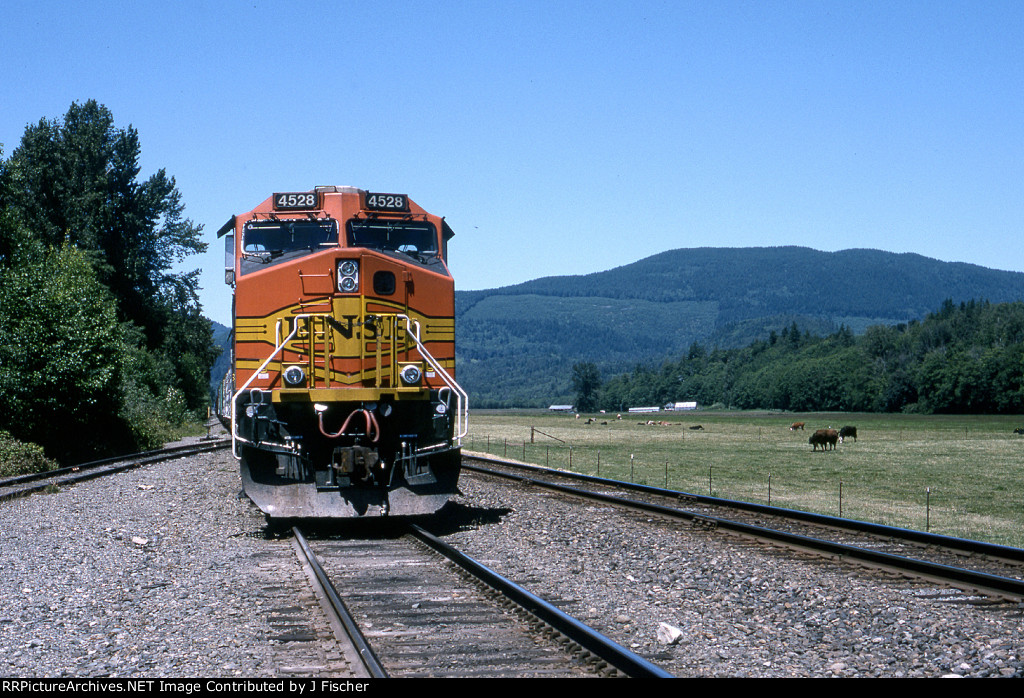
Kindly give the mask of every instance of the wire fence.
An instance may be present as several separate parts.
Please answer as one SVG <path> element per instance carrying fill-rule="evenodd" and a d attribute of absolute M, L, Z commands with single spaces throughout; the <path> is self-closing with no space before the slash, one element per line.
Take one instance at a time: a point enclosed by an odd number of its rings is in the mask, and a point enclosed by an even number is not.
<path fill-rule="evenodd" d="M 1024 502 L 998 508 L 1011 510 L 1009 521 L 986 513 L 986 494 L 967 495 L 950 487 L 925 485 L 911 489 L 899 474 L 882 472 L 872 478 L 869 485 L 859 478 L 852 480 L 772 472 L 768 466 L 753 468 L 747 463 L 734 466 L 715 459 L 699 462 L 697 458 L 682 461 L 672 455 L 643 452 L 624 453 L 621 449 L 596 448 L 548 438 L 540 443 L 477 434 L 464 440 L 465 449 L 540 466 L 687 493 L 731 499 L 794 509 L 1015 546 L 1024 546 Z"/>

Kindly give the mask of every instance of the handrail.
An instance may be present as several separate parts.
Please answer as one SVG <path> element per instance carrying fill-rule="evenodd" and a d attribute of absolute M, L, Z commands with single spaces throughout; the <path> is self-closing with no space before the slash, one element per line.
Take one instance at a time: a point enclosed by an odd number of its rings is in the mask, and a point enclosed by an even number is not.
<path fill-rule="evenodd" d="M 282 319 L 278 319 L 275 328 L 275 338 L 277 342 L 274 350 L 260 366 L 249 378 L 242 387 L 237 390 L 232 397 L 231 411 L 232 453 L 235 458 L 240 460 L 241 457 L 237 449 L 237 442 L 252 443 L 237 434 L 237 421 L 236 417 L 238 397 L 242 394 L 257 377 L 283 349 L 286 344 L 297 334 L 300 326 L 298 320 L 312 316 L 307 314 L 294 316 L 293 330 L 282 342 L 279 338 Z"/>
<path fill-rule="evenodd" d="M 407 337 L 411 337 L 423 358 L 440 377 L 447 387 L 456 394 L 456 438 L 460 444 L 468 432 L 468 394 L 426 348 L 420 337 L 420 323 L 403 314 L 397 314 L 393 317 L 404 319 Z M 283 318 L 278 319 L 275 326 L 275 348 L 259 367 L 251 375 L 242 387 L 233 394 L 231 401 L 232 454 L 237 459 L 241 458 L 236 444 L 252 442 L 238 434 L 237 411 L 237 400 L 249 387 L 257 377 L 298 333 L 303 321 L 325 315 L 308 313 L 292 316 L 293 325 L 290 333 L 282 340 L 281 335 Z M 313 327 L 309 326 L 310 336 L 310 354 L 314 352 Z M 397 340 L 396 335 L 391 342 L 393 351 Z M 325 366 L 325 371 L 329 377 L 329 366 Z M 377 346 L 379 351 L 381 343 L 378 339 Z M 392 371 L 396 362 L 392 361 Z M 378 368 L 378 381 L 380 377 Z"/>
<path fill-rule="evenodd" d="M 406 322 L 407 335 L 412 337 L 420 353 L 432 368 L 437 372 L 448 387 L 457 394 L 456 421 L 458 428 L 456 438 L 460 441 L 468 432 L 468 394 L 450 375 L 444 368 L 428 351 L 420 338 L 419 331 L 419 322 L 412 320 L 409 316 L 400 313 L 396 317 L 403 318 Z"/>

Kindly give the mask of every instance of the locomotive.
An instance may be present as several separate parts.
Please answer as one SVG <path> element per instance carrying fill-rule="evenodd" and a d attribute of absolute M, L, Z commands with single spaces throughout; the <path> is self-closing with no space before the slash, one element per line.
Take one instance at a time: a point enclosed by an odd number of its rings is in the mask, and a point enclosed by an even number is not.
<path fill-rule="evenodd" d="M 454 234 L 443 218 L 429 213 L 403 194 L 374 193 L 352 187 L 320 186 L 311 191 L 276 193 L 249 212 L 233 216 L 217 233 L 226 240 L 225 281 L 234 288 L 232 362 L 217 409 L 231 432 L 233 454 L 239 462 L 244 492 L 270 520 L 429 514 L 441 508 L 456 491 L 461 461 L 461 441 L 468 429 L 468 396 L 455 380 L 454 323 L 454 282 L 447 265 L 447 243 Z"/>

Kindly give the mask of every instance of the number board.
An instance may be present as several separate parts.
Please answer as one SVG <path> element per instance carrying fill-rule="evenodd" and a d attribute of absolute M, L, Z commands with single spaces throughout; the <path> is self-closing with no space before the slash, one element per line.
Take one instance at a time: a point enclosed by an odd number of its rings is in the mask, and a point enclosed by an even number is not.
<path fill-rule="evenodd" d="M 317 209 L 317 194 L 314 192 L 286 192 L 273 194 L 273 204 L 275 209 L 280 210 L 306 210 Z"/>
<path fill-rule="evenodd" d="M 369 210 L 388 211 L 409 211 L 408 196 L 400 194 L 374 193 L 368 192 L 366 196 L 365 208 Z"/>

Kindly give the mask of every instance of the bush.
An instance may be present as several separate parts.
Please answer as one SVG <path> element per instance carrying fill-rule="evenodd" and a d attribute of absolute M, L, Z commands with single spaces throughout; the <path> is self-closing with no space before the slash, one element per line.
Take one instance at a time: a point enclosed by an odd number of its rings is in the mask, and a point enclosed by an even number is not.
<path fill-rule="evenodd" d="M 8 417 L 7 428 L 15 438 L 40 444 L 50 456 L 69 461 L 116 448 L 123 431 L 116 418 L 120 404 L 119 388 L 125 351 L 111 296 L 97 280 L 85 253 L 67 245 L 49 252 L 42 263 L 26 263 L 0 271 L 0 412 Z"/>
<path fill-rule="evenodd" d="M 168 408 L 176 401 L 169 395 L 162 399 L 154 396 L 147 388 L 133 381 L 128 381 L 123 388 L 124 403 L 120 415 L 121 419 L 127 424 L 131 432 L 131 440 L 137 450 L 149 450 L 162 447 L 164 443 L 173 440 L 174 434 L 172 426 L 181 426 L 168 417 Z"/>
<path fill-rule="evenodd" d="M 56 468 L 57 464 L 45 456 L 42 448 L 35 444 L 18 441 L 7 432 L 0 430 L 0 476 L 5 477 L 24 474 L 49 471 Z"/>

